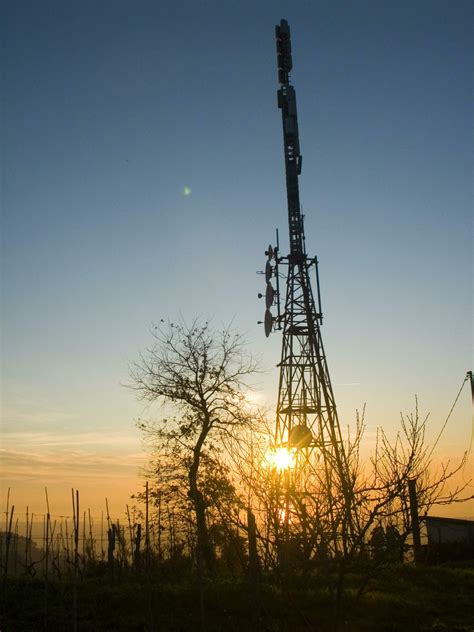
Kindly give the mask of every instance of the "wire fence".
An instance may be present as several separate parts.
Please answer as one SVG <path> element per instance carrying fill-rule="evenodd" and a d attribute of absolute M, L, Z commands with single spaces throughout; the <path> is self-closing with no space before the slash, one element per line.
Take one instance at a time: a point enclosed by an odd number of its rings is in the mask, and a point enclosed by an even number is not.
<path fill-rule="evenodd" d="M 152 557 L 162 559 L 172 558 L 182 548 L 185 540 L 192 545 L 192 533 L 182 533 L 182 524 L 178 525 L 173 509 L 158 502 L 151 506 L 148 487 L 146 482 L 143 510 L 126 505 L 126 509 L 120 517 L 110 515 L 107 498 L 105 500 L 106 509 L 99 515 L 90 513 L 90 509 L 82 510 L 79 490 L 72 490 L 72 513 L 68 515 L 50 513 L 47 489 L 45 489 L 47 512 L 39 515 L 29 511 L 17 512 L 14 505 L 10 505 L 10 489 L 8 493 L 4 519 L 0 525 L 0 568 L 5 582 L 7 577 L 25 575 L 45 577 L 83 576 L 93 567 L 105 564 L 111 571 L 142 568 L 144 563 Z"/>

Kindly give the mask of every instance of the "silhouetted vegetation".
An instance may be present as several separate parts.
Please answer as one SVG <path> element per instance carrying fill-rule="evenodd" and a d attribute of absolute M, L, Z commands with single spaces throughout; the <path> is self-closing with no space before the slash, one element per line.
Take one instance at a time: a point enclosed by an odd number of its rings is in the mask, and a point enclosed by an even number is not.
<path fill-rule="evenodd" d="M 362 631 L 367 630 L 471 630 L 473 625 L 474 569 L 471 547 L 456 545 L 457 566 L 429 566 L 443 558 L 428 549 L 413 563 L 414 503 L 422 515 L 435 505 L 462 501 L 465 487 L 451 487 L 450 481 L 465 461 L 453 468 L 445 464 L 435 472 L 425 434 L 427 417 L 420 417 L 417 401 L 414 414 L 402 415 L 400 431 L 393 441 L 380 429 L 374 457 L 364 462 L 360 452 L 365 417 L 357 415 L 356 432 L 344 442 L 344 467 L 330 472 L 322 469 L 316 452 L 295 451 L 295 466 L 277 464 L 270 426 L 262 412 L 249 404 L 245 381 L 257 368 L 240 335 L 228 329 L 215 333 L 207 323 L 193 322 L 191 326 L 168 324 L 155 330 L 153 346 L 132 366 L 132 386 L 147 403 L 151 418 L 137 422 L 150 454 L 144 489 L 137 492 L 121 519 L 111 518 L 108 508 L 98 519 L 82 508 L 79 492 L 72 490 L 72 518 L 53 520 L 46 491 L 47 513 L 40 517 L 26 513 L 26 524 L 21 524 L 7 498 L 5 529 L 0 535 L 2 586 L 2 631 L 54 630 L 270 630 Z M 35 535 L 35 525 L 42 527 L 41 535 Z"/>
<path fill-rule="evenodd" d="M 363 594 L 359 594 L 360 581 L 371 571 L 366 565 L 352 568 L 345 589 L 339 628 L 353 632 L 373 630 L 470 632 L 473 626 L 474 568 L 435 567 L 414 567 L 410 565 L 389 564 L 379 568 L 376 579 L 370 581 Z M 130 576 L 119 579 L 104 578 L 98 566 L 96 576 L 85 577 L 77 586 L 77 630 L 87 632 L 97 630 L 174 632 L 199 630 L 201 625 L 200 590 L 185 564 L 156 563 L 152 574 Z M 284 586 L 273 576 L 262 576 L 258 602 L 245 581 L 218 575 L 204 586 L 205 620 L 201 628 L 210 632 L 240 630 L 277 632 L 314 630 L 324 632 L 334 630 L 333 606 L 327 585 L 335 578 L 335 569 L 329 566 L 304 574 L 296 573 Z M 73 629 L 72 610 L 74 585 L 71 580 L 50 582 L 46 610 L 44 579 L 18 578 L 9 581 L 5 595 L 6 604 L 4 629 L 13 632 L 63 631 Z"/>

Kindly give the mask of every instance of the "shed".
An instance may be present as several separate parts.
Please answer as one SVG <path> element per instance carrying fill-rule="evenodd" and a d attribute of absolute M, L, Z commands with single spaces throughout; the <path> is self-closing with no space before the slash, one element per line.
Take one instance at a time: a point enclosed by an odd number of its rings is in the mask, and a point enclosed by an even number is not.
<path fill-rule="evenodd" d="M 442 517 L 426 516 L 424 520 L 426 524 L 428 541 L 428 545 L 450 544 L 455 543 L 474 544 L 474 520 L 448 518 Z"/>

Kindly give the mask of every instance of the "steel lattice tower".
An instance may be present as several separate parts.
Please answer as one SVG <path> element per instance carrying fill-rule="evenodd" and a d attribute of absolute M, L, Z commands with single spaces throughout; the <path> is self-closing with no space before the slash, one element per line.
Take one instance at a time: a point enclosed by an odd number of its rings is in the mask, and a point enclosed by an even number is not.
<path fill-rule="evenodd" d="M 278 402 L 276 411 L 275 446 L 296 450 L 301 465 L 310 460 L 314 453 L 325 468 L 327 481 L 337 475 L 340 482 L 344 483 L 346 470 L 344 452 L 336 406 L 321 335 L 322 320 L 317 257 L 309 258 L 306 252 L 303 219 L 300 202 L 298 178 L 301 173 L 302 159 L 300 152 L 295 91 L 288 78 L 292 67 L 290 31 L 287 21 L 282 20 L 276 28 L 279 88 L 278 93 L 278 105 L 282 114 L 288 212 L 290 252 L 287 257 L 280 257 L 278 249 L 269 248 L 266 276 L 267 284 L 267 308 L 277 299 L 279 316 L 273 317 L 268 309 L 265 318 L 265 327 L 267 336 L 272 328 L 283 329 L 283 334 L 279 381 Z M 287 265 L 286 294 L 284 310 L 280 315 L 278 278 L 280 265 Z M 316 281 L 317 293 L 317 305 L 312 291 L 311 278 L 313 274 Z M 277 281 L 277 292 L 272 289 L 270 280 L 273 275 Z"/>

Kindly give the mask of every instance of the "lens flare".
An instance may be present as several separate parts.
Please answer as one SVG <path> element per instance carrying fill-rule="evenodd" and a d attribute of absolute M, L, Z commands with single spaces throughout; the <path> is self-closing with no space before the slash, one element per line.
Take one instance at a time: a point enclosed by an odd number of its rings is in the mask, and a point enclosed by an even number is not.
<path fill-rule="evenodd" d="M 184 186 L 183 191 L 183 195 L 187 197 L 191 195 L 191 188 L 187 186 Z"/>
<path fill-rule="evenodd" d="M 274 467 L 280 471 L 291 468 L 295 465 L 294 460 L 294 452 L 290 451 L 285 448 L 278 448 L 269 454 L 269 461 L 270 465 Z"/>

